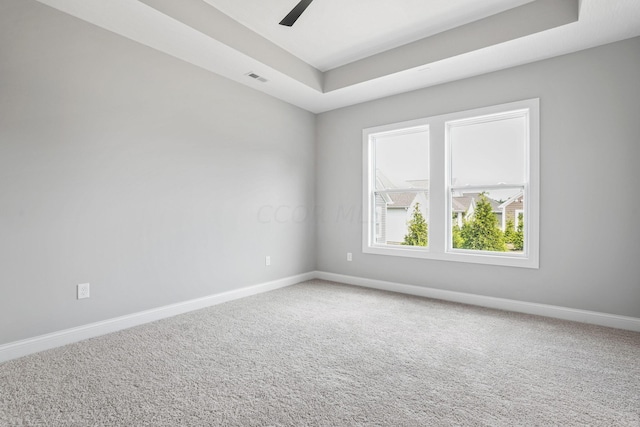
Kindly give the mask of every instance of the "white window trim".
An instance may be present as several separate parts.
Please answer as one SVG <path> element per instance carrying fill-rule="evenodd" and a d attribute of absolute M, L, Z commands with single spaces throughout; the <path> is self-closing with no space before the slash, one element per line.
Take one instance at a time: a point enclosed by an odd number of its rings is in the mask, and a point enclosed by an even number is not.
<path fill-rule="evenodd" d="M 514 212 L 514 231 L 517 231 L 519 220 L 519 215 L 522 214 L 524 219 L 525 217 L 526 219 L 525 210 L 521 209 L 516 209 Z"/>
<path fill-rule="evenodd" d="M 363 253 L 460 262 L 530 268 L 539 268 L 539 217 L 540 195 L 540 129 L 539 98 L 486 107 L 369 128 L 363 130 L 363 210 L 362 247 Z M 449 204 L 450 187 L 447 181 L 450 166 L 445 122 L 523 109 L 528 109 L 529 127 L 527 174 L 529 178 L 525 184 L 525 238 L 527 249 L 524 254 L 513 254 L 496 252 L 460 250 L 451 249 L 450 236 L 451 218 Z M 372 193 L 375 189 L 375 171 L 373 167 L 373 137 L 377 135 L 391 134 L 404 130 L 429 130 L 429 140 L 430 181 L 429 190 L 429 247 L 393 247 L 375 244 L 375 228 L 371 226 L 375 209 Z"/>

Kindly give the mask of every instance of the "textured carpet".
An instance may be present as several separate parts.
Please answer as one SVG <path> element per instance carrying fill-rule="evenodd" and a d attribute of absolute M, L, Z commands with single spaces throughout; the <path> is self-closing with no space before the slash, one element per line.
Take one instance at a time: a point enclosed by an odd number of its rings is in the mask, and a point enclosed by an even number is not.
<path fill-rule="evenodd" d="M 640 426 L 640 334 L 624 331 L 450 303 L 318 281 L 312 281 L 164 320 L 0 364 L 0 425 L 101 426 L 352 426 L 548 426 Z"/>

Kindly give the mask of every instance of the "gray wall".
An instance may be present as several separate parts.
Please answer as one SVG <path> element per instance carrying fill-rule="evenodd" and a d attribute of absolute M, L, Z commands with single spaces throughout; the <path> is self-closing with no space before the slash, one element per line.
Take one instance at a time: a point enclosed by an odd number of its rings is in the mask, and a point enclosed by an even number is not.
<path fill-rule="evenodd" d="M 318 116 L 317 166 L 318 242 L 318 270 L 490 296 L 640 317 L 640 83 L 640 37 L 578 53 L 325 113 Z M 362 128 L 536 97 L 541 99 L 541 232 L 540 269 L 535 270 L 361 254 Z M 346 262 L 345 252 L 354 252 L 353 262 Z"/>
<path fill-rule="evenodd" d="M 312 211 L 315 195 L 315 115 L 302 110 L 75 19 L 31 0 L 3 0 L 0 6 L 0 344 L 126 314 L 314 270 L 315 266 L 315 226 L 303 212 Z M 78 301 L 75 297 L 76 283 L 91 282 L 91 299 Z M 284 206 L 276 219 L 265 206 Z M 264 255 L 272 256 L 272 267 L 264 266 Z M 288 208 L 299 208 L 291 221 Z"/>

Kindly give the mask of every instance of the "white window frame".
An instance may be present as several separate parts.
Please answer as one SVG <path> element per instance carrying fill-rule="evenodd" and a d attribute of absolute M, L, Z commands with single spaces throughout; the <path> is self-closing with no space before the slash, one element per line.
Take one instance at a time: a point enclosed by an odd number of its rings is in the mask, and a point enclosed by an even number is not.
<path fill-rule="evenodd" d="M 363 222 L 362 247 L 363 253 L 504 266 L 531 268 L 539 268 L 539 217 L 540 195 L 540 124 L 539 99 L 536 98 L 419 119 L 363 129 Z M 449 175 L 451 162 L 447 130 L 447 122 L 522 110 L 526 110 L 529 123 L 529 132 L 526 150 L 526 178 L 523 187 L 525 198 L 524 215 L 525 219 L 525 250 L 523 254 L 451 249 L 451 211 L 449 207 L 451 190 Z M 375 196 L 374 144 L 377 136 L 399 132 L 410 129 L 427 129 L 429 136 L 429 219 L 429 245 L 425 247 L 395 246 L 375 244 Z"/>

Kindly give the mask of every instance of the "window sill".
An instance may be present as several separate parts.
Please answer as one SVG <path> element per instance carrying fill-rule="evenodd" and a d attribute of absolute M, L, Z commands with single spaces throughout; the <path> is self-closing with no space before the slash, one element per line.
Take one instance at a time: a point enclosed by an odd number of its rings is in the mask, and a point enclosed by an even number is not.
<path fill-rule="evenodd" d="M 396 247 L 391 247 L 387 245 L 376 245 L 363 247 L 363 253 L 368 254 L 405 257 L 409 258 L 428 259 L 442 261 L 458 262 L 511 267 L 539 269 L 539 261 L 537 256 L 526 255 L 522 254 L 494 253 L 456 250 L 449 252 L 435 252 L 428 248 L 404 247 L 400 246 Z"/>

